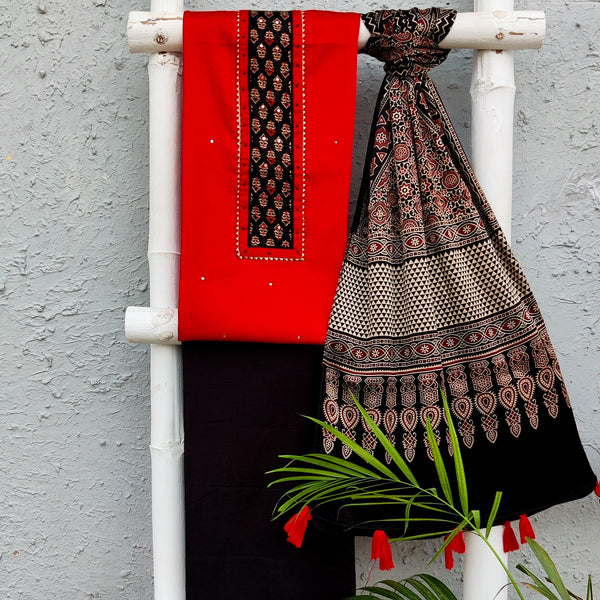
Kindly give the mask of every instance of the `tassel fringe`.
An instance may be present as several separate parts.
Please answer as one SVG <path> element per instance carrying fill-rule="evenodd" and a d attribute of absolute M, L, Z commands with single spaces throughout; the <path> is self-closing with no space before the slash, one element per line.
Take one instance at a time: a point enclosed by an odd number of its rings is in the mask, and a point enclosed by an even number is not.
<path fill-rule="evenodd" d="M 454 548 L 452 549 L 459 554 L 465 553 L 466 547 L 464 537 L 464 532 L 461 530 L 455 537 L 450 545 Z"/>
<path fill-rule="evenodd" d="M 505 553 L 507 553 L 518 550 L 520 547 L 515 533 L 510 522 L 506 521 L 504 524 L 503 541 L 503 548 Z"/>
<path fill-rule="evenodd" d="M 534 539 L 536 538 L 535 533 L 531 524 L 529 520 L 525 514 L 520 516 L 519 528 L 521 544 L 527 543 L 527 538 Z"/>
<path fill-rule="evenodd" d="M 445 565 L 446 569 L 451 570 L 454 568 L 454 563 L 455 565 L 453 551 L 451 547 L 451 543 L 445 548 L 444 552 L 445 558 Z"/>
<path fill-rule="evenodd" d="M 301 548 L 307 527 L 308 521 L 312 519 L 308 506 L 305 506 L 301 511 L 290 518 L 284 527 L 284 531 L 288 534 L 287 541 L 292 544 L 297 548 Z"/>
<path fill-rule="evenodd" d="M 395 565 L 393 561 L 392 552 L 388 537 L 383 530 L 375 531 L 372 539 L 371 558 L 373 560 L 379 559 L 379 568 L 384 571 L 393 569 Z"/>
<path fill-rule="evenodd" d="M 461 554 L 465 553 L 466 548 L 465 543 L 464 537 L 464 533 L 461 529 L 458 533 L 446 547 L 444 551 L 445 559 L 445 565 L 448 570 L 452 570 L 455 564 L 454 557 L 454 552 Z M 447 540 L 449 536 L 445 536 L 445 540 Z"/>

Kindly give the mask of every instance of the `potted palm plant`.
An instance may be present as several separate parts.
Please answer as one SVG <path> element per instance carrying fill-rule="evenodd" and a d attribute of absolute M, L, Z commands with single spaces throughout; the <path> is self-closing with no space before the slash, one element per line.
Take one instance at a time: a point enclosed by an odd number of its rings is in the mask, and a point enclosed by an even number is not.
<path fill-rule="evenodd" d="M 293 513 L 285 525 L 289 540 L 299 547 L 310 516 L 310 510 L 328 504 L 369 507 L 396 507 L 394 522 L 404 523 L 405 534 L 389 541 L 382 530 L 375 531 L 372 558 L 378 559 L 383 570 L 393 567 L 389 542 L 427 537 L 444 537 L 431 562 L 444 553 L 448 562 L 454 552 L 464 551 L 463 533 L 465 529 L 481 538 L 500 563 L 519 598 L 525 600 L 524 590 L 529 589 L 550 600 L 584 600 L 568 590 L 555 565 L 543 547 L 530 536 L 524 537 L 545 574 L 540 577 L 520 563 L 515 568 L 529 579 L 524 582 L 518 581 L 489 541 L 489 536 L 502 499 L 502 492 L 497 492 L 484 525 L 479 509 L 470 506 L 465 472 L 458 437 L 444 393 L 440 389 L 452 451 L 452 466 L 446 465 L 430 422 L 426 422 L 427 438 L 435 466 L 438 483 L 436 487 L 422 487 L 406 462 L 354 396 L 354 401 L 365 422 L 391 458 L 389 467 L 330 424 L 311 417 L 307 417 L 352 449 L 352 461 L 321 453 L 312 453 L 304 455 L 280 455 L 288 462 L 283 466 L 268 472 L 276 478 L 270 485 L 281 485 L 287 488 L 275 510 L 274 519 Z M 347 600 L 387 598 L 393 600 L 456 600 L 455 596 L 445 584 L 431 575 L 421 574 L 401 581 L 387 580 L 361 589 L 361 594 Z M 430 531 L 426 534 L 409 534 L 409 525 L 416 520 L 427 521 Z M 587 586 L 585 600 L 594 600 L 591 577 Z"/>

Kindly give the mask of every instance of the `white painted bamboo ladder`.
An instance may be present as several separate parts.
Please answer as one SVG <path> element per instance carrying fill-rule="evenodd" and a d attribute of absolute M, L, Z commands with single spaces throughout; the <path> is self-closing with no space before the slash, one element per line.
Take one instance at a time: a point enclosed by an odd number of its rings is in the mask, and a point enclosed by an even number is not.
<path fill-rule="evenodd" d="M 151 12 L 131 12 L 127 23 L 130 52 L 149 52 L 150 138 L 149 244 L 150 308 L 130 307 L 126 311 L 125 330 L 128 341 L 151 344 L 151 415 L 152 515 L 155 600 L 185 600 L 185 545 L 183 447 L 183 409 L 180 347 L 177 338 L 177 311 L 180 245 L 180 172 L 182 44 L 183 0 L 151 0 Z M 513 51 L 517 49 L 539 49 L 545 36 L 545 17 L 541 11 L 513 11 L 513 0 L 474 0 L 476 12 L 459 14 L 450 32 L 441 45 L 446 48 L 471 48 L 476 49 L 471 89 L 472 103 L 472 161 L 474 169 L 504 231 L 509 238 L 512 200 L 512 145 L 514 90 Z M 476 536 L 467 535 L 463 600 L 505 600 L 507 578 L 493 555 Z M 491 534 L 495 550 L 503 557 L 501 527 L 495 527 Z M 362 28 L 358 45 L 366 43 L 369 33 Z"/>

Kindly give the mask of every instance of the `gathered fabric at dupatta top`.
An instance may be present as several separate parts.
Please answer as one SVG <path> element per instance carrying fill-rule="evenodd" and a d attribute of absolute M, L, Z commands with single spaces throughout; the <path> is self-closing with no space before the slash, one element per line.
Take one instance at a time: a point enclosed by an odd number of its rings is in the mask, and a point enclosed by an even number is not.
<path fill-rule="evenodd" d="M 426 420 L 430 420 L 437 437 L 447 438 L 440 388 L 445 392 L 460 439 L 472 503 L 484 513 L 491 508 L 496 490 L 504 492 L 497 523 L 591 493 L 596 480 L 580 443 L 564 381 L 539 308 L 480 187 L 427 71 L 442 62 L 449 53 L 438 46 L 452 26 L 456 12 L 437 8 L 378 11 L 362 16 L 371 33 L 365 52 L 385 62 L 386 75 L 377 102 L 361 191 L 329 324 L 324 354 L 324 419 L 372 453 L 385 456 L 373 433 L 364 425 L 352 398 L 351 391 L 411 466 L 419 481 L 428 486 L 435 484 L 435 473 L 426 442 Z M 356 532 L 372 533 L 373 528 L 356 509 L 345 508 L 330 519 Z M 350 459 L 351 450 L 324 430 L 323 450 Z"/>

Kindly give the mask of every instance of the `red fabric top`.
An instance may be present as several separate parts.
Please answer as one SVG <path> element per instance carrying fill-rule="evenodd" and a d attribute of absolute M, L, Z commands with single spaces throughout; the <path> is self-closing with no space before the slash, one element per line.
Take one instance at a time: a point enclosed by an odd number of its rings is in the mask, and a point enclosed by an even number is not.
<path fill-rule="evenodd" d="M 253 207 L 250 197 L 258 177 L 251 176 L 252 161 L 260 162 L 252 150 L 252 132 L 257 122 L 252 116 L 253 93 L 264 87 L 255 63 L 250 62 L 254 32 L 248 24 L 252 12 L 186 12 L 184 16 L 184 66 L 182 168 L 182 244 L 179 311 L 179 340 L 220 340 L 294 343 L 323 343 L 345 247 L 352 152 L 359 14 L 316 11 L 292 11 L 291 64 L 293 129 L 292 144 L 293 199 L 289 234 L 294 240 L 279 247 L 281 233 L 267 229 L 276 221 L 265 212 L 264 225 L 259 214 L 269 195 L 276 194 L 274 179 L 268 179 L 264 203 Z M 249 83 L 249 73 L 259 77 L 256 84 Z M 287 141 L 269 130 L 267 137 L 274 134 L 276 141 Z M 271 111 L 279 105 L 267 99 Z M 267 76 L 273 73 L 267 60 Z"/>

